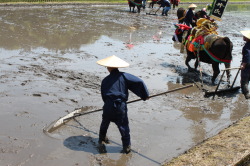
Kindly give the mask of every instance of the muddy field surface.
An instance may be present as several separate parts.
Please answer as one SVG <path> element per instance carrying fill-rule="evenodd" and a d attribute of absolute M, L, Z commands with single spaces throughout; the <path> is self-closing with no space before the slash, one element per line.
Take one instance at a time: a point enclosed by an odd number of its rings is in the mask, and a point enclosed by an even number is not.
<path fill-rule="evenodd" d="M 154 166 L 170 160 L 206 139 L 216 134 L 249 113 L 249 103 L 239 91 L 218 96 L 213 97 L 205 97 L 202 88 L 213 91 L 217 88 L 211 82 L 212 70 L 211 65 L 202 63 L 202 72 L 203 88 L 199 78 L 200 72 L 188 72 L 185 62 L 185 54 L 180 53 L 180 44 L 173 42 L 171 38 L 175 29 L 172 23 L 177 23 L 176 10 L 170 10 L 169 16 L 153 15 L 146 15 L 151 9 L 147 8 L 140 13 L 130 13 L 126 5 L 110 6 L 96 5 L 98 6 L 29 7 L 31 8 L 4 6 L 0 7 L 0 60 L 1 64 L 0 69 L 0 126 L 0 165 L 7 166 L 40 166 L 44 165 L 51 166 L 60 165 L 64 166 L 77 165 L 108 165 L 130 166 L 141 165 Z M 55 120 L 78 108 L 83 107 L 87 112 L 101 108 L 103 104 L 100 93 L 100 82 L 108 73 L 104 67 L 96 65 L 96 61 L 114 54 L 130 63 L 130 67 L 121 70 L 135 75 L 143 79 L 148 87 L 151 96 L 160 93 L 173 89 L 192 84 L 196 86 L 153 98 L 144 101 L 128 104 L 131 133 L 132 151 L 128 156 L 120 153 L 122 148 L 119 131 L 112 123 L 107 133 L 112 143 L 106 146 L 107 153 L 101 153 L 98 147 L 98 133 L 101 120 L 101 112 L 90 114 L 76 118 L 52 133 L 44 133 L 43 129 L 50 125 Z M 241 50 L 244 43 L 240 31 L 250 27 L 250 13 L 245 11 L 227 11 L 223 17 L 222 21 L 218 22 L 220 35 L 229 37 L 234 44 L 232 67 L 238 67 L 241 60 Z M 223 78 L 221 88 L 227 88 L 226 78 Z M 138 99 L 131 92 L 129 100 Z M 232 70 L 232 81 L 236 75 L 237 70 Z M 235 81 L 235 86 L 239 86 L 240 77 Z M 220 65 L 220 70 L 224 69 L 224 65 Z M 198 5 L 198 10 L 204 7 Z M 221 75 L 216 80 L 217 84 Z"/>

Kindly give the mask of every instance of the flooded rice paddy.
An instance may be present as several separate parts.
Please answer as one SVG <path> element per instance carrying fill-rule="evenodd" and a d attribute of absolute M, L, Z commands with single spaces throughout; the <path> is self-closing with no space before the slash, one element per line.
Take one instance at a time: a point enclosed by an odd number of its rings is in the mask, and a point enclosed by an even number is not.
<path fill-rule="evenodd" d="M 214 135 L 234 122 L 249 114 L 249 103 L 239 91 L 219 96 L 205 98 L 202 90 L 198 72 L 188 72 L 184 62 L 185 54 L 180 53 L 180 44 L 172 42 L 172 36 L 175 29 L 173 24 L 177 23 L 176 10 L 171 10 L 168 16 L 161 16 L 161 11 L 156 15 L 146 15 L 151 9 L 147 8 L 140 13 L 130 13 L 127 5 L 96 5 L 92 6 L 82 5 L 70 6 L 14 6 L 0 6 L 0 60 L 1 64 L 0 69 L 0 101 L 1 105 L 0 112 L 0 141 L 1 146 L 0 165 L 12 166 L 21 165 L 29 166 L 40 165 L 52 166 L 57 165 L 67 166 L 72 165 L 113 165 L 126 166 L 143 165 L 154 166 L 170 160 L 206 139 Z M 153 98 L 145 102 L 141 101 L 128 105 L 132 146 L 133 151 L 128 156 L 120 153 L 122 148 L 119 131 L 113 123 L 107 132 L 112 143 L 106 146 L 107 153 L 101 154 L 98 148 L 98 133 L 101 120 L 101 112 L 80 117 L 52 133 L 46 135 L 42 130 L 55 120 L 77 108 L 84 107 L 90 111 L 101 108 L 103 104 L 100 93 L 100 82 L 108 73 L 105 68 L 96 64 L 97 60 L 112 55 L 116 55 L 130 63 L 130 67 L 120 70 L 138 76 L 144 80 L 151 95 L 195 83 L 194 87 Z M 234 45 L 232 68 L 240 65 L 243 42 L 240 30 L 250 29 L 250 21 L 249 5 L 228 5 L 227 10 L 219 23 L 218 33 L 223 36 L 228 36 Z M 210 65 L 202 63 L 204 88 L 213 91 L 216 87 L 211 84 L 212 69 Z M 220 88 L 225 88 L 227 84 L 224 77 Z M 131 93 L 129 100 L 137 99 L 136 96 Z M 237 71 L 233 70 L 231 80 L 235 77 Z M 239 86 L 239 76 L 234 85 Z M 203 8 L 205 4 L 200 4 L 197 9 Z M 224 69 L 224 65 L 220 65 L 220 70 Z M 181 7 L 188 7 L 184 3 Z"/>

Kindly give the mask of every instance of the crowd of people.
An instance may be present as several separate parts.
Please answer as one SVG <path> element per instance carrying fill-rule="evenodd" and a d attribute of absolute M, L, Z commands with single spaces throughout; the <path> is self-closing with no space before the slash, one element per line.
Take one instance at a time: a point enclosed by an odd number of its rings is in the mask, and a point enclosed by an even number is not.
<path fill-rule="evenodd" d="M 166 0 L 151 0 L 149 3 L 148 0 L 128 0 L 129 8 L 130 6 L 130 12 L 131 10 L 132 12 L 131 7 L 135 8 L 136 6 L 138 10 L 138 13 L 140 13 L 140 8 L 142 7 L 144 10 L 146 7 L 148 2 L 148 8 L 154 8 L 155 5 L 158 5 L 159 7 L 159 9 L 157 11 L 161 8 L 162 8 L 162 15 L 166 15 L 166 16 L 168 15 L 168 11 L 171 9 L 171 5 L 173 5 L 173 9 L 175 9 L 175 6 L 178 6 L 179 2 L 179 0 L 170 0 L 172 1 Z M 134 10 L 133 11 L 134 13 Z"/>
<path fill-rule="evenodd" d="M 132 6 L 133 8 L 137 7 L 138 11 L 136 12 L 140 13 L 140 8 L 146 9 L 148 3 L 148 8 L 154 8 L 156 4 L 159 7 L 157 11 L 161 8 L 162 8 L 162 15 L 168 16 L 168 11 L 171 9 L 175 10 L 175 8 L 179 6 L 180 0 L 149 0 L 151 1 L 145 0 L 128 0 L 128 3 L 130 8 L 130 12 L 132 11 L 131 8 Z M 201 9 L 203 10 L 198 11 L 199 15 L 196 14 L 195 11 L 194 11 L 197 6 L 195 4 L 191 4 L 188 8 L 188 11 L 184 13 L 185 21 L 186 24 L 188 25 L 195 26 L 195 18 L 197 17 L 208 18 L 208 16 L 206 12 L 206 8 Z M 133 12 L 135 12 L 134 9 Z"/>

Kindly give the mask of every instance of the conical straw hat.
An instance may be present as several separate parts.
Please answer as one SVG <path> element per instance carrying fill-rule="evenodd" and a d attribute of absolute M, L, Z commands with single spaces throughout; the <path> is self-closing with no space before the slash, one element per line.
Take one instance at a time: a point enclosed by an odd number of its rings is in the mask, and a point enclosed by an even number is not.
<path fill-rule="evenodd" d="M 188 7 L 191 8 L 195 8 L 198 7 L 194 4 L 192 4 Z"/>
<path fill-rule="evenodd" d="M 123 60 L 119 58 L 114 55 L 112 56 L 110 56 L 104 59 L 102 59 L 98 61 L 97 60 L 97 64 L 107 67 L 119 68 L 128 67 L 129 65 L 128 63 Z"/>
<path fill-rule="evenodd" d="M 240 31 L 242 34 L 244 36 L 249 39 L 250 39 L 250 30 L 245 30 L 247 31 Z"/>

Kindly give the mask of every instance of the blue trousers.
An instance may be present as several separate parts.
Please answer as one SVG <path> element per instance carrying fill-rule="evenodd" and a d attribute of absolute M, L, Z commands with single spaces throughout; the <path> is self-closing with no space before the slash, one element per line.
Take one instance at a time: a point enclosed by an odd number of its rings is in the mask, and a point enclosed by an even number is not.
<path fill-rule="evenodd" d="M 242 93 L 244 94 L 248 94 L 249 93 L 248 84 L 249 86 L 250 76 L 250 68 L 248 68 L 241 71 L 241 83 Z"/>
<path fill-rule="evenodd" d="M 168 14 L 168 11 L 172 8 L 170 7 L 164 7 L 162 12 L 162 16 L 164 13 L 167 17 Z"/>
<path fill-rule="evenodd" d="M 121 135 L 121 138 L 123 147 L 125 147 L 131 145 L 130 136 L 130 134 L 129 123 L 127 115 L 127 110 L 124 114 L 120 115 L 112 116 L 108 116 L 104 115 L 102 116 L 102 120 L 100 128 L 100 130 L 99 134 L 105 136 L 106 136 L 108 128 L 109 128 L 110 122 L 114 122 L 117 126 Z"/>

